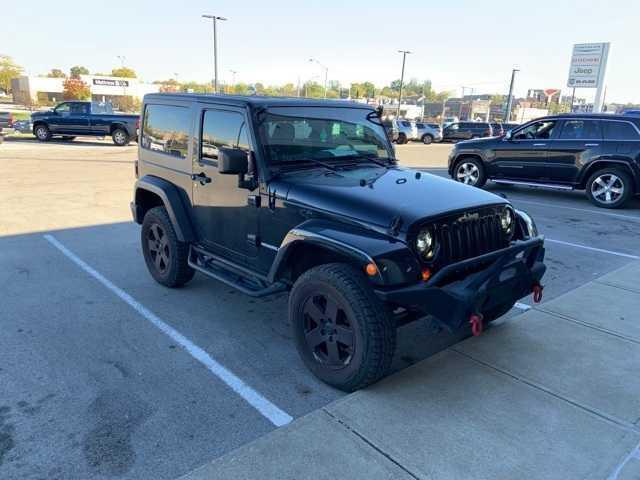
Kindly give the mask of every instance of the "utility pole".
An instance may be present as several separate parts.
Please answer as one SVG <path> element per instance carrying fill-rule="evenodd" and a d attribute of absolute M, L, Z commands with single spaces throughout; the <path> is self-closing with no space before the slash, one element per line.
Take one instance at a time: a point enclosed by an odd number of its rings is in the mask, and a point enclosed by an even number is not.
<path fill-rule="evenodd" d="M 310 62 L 318 64 L 320 67 L 324 69 L 324 98 L 326 99 L 327 95 L 327 91 L 328 71 L 328 67 L 325 66 L 316 59 L 310 57 L 309 62 Z"/>
<path fill-rule="evenodd" d="M 510 118 L 511 114 L 513 98 L 513 88 L 514 86 L 515 74 L 520 70 L 515 68 L 512 71 L 508 96 L 507 103 L 505 111 L 504 120 L 506 123 L 510 122 Z"/>
<path fill-rule="evenodd" d="M 571 99 L 571 106 L 570 113 L 573 113 L 575 97 L 576 89 L 577 88 L 573 87 Z"/>
<path fill-rule="evenodd" d="M 207 14 L 203 14 L 202 17 L 212 20 L 213 34 L 213 48 L 214 70 L 214 76 L 213 80 L 214 88 L 214 93 L 218 93 L 218 74 L 217 51 L 217 20 L 226 21 L 228 18 Z"/>
<path fill-rule="evenodd" d="M 232 83 L 231 87 L 234 88 L 235 88 L 236 82 L 236 76 L 238 72 L 234 70 L 230 69 L 229 71 L 232 75 Z M 234 93 L 230 91 L 229 93 Z"/>
<path fill-rule="evenodd" d="M 396 113 L 396 117 L 399 118 L 400 116 L 400 109 L 402 98 L 402 93 L 404 76 L 406 57 L 407 54 L 411 54 L 413 52 L 402 50 L 398 50 L 398 53 L 402 53 L 403 57 L 401 75 L 399 90 L 398 103 L 398 105 Z"/>

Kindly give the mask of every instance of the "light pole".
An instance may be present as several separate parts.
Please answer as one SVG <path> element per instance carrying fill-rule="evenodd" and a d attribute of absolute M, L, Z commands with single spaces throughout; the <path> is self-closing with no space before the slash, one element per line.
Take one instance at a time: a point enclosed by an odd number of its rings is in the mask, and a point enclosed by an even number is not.
<path fill-rule="evenodd" d="M 213 34 L 213 46 L 214 68 L 214 93 L 218 93 L 218 74 L 217 51 L 217 20 L 226 21 L 228 18 L 207 14 L 203 14 L 202 17 L 212 20 Z"/>
<path fill-rule="evenodd" d="M 117 55 L 117 58 L 120 60 L 121 64 L 121 68 L 124 68 L 125 66 L 126 57 L 122 55 Z M 123 84 L 123 97 L 126 96 L 126 87 L 124 83 Z"/>
<path fill-rule="evenodd" d="M 512 71 L 510 83 L 509 92 L 507 100 L 507 103 L 505 111 L 504 120 L 506 123 L 510 122 L 510 118 L 512 107 L 513 95 L 513 91 L 515 76 L 516 72 L 519 72 L 519 69 L 515 68 Z"/>
<path fill-rule="evenodd" d="M 310 57 L 309 62 L 310 62 L 318 64 L 320 67 L 324 69 L 324 97 L 326 100 L 327 94 L 327 87 L 328 71 L 328 67 L 325 66 L 316 59 Z"/>
<path fill-rule="evenodd" d="M 399 50 L 398 49 L 398 53 L 402 53 L 403 57 L 401 75 L 399 90 L 398 105 L 396 113 L 396 115 L 397 119 L 400 115 L 400 108 L 402 97 L 402 92 L 404 76 L 405 65 L 406 59 L 406 55 L 413 53 L 409 51 Z"/>
<path fill-rule="evenodd" d="M 232 83 L 231 87 L 235 89 L 236 80 L 236 76 L 238 72 L 234 70 L 230 69 L 229 71 L 232 75 Z M 234 92 L 229 92 L 232 93 Z"/>

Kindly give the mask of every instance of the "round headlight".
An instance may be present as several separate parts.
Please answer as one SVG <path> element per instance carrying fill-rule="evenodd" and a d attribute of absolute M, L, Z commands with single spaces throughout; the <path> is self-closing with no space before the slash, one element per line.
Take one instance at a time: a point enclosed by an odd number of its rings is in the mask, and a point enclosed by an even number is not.
<path fill-rule="evenodd" d="M 509 207 L 505 207 L 502 212 L 500 216 L 502 230 L 509 235 L 513 231 L 514 221 L 515 220 L 513 210 Z"/>
<path fill-rule="evenodd" d="M 427 228 L 423 228 L 418 234 L 416 240 L 416 248 L 420 254 L 424 256 L 427 260 L 433 257 L 435 250 L 434 238 L 432 232 Z"/>

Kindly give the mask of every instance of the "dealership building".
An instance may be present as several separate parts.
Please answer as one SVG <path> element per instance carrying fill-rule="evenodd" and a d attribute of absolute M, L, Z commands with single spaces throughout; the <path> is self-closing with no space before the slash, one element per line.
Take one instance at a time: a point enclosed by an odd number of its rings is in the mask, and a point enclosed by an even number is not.
<path fill-rule="evenodd" d="M 130 97 L 141 99 L 145 94 L 159 92 L 159 85 L 144 83 L 135 78 L 128 78 L 107 76 L 85 75 L 80 75 L 80 79 L 89 86 L 93 101 L 118 103 L 119 98 Z M 63 100 L 63 84 L 66 78 L 56 78 L 33 76 L 22 76 L 12 80 L 12 89 L 15 102 L 23 104 L 43 104 L 59 102 Z"/>

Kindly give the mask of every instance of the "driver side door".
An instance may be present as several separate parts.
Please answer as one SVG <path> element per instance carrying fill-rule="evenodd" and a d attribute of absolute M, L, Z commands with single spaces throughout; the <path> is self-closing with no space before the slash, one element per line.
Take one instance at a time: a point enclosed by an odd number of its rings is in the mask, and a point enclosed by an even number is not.
<path fill-rule="evenodd" d="M 514 131 L 510 139 L 504 137 L 494 151 L 495 155 L 491 163 L 490 176 L 497 179 L 509 179 L 527 181 L 542 181 L 548 177 L 548 152 L 555 133 L 556 121 L 542 120 L 524 126 L 520 129 Z"/>
<path fill-rule="evenodd" d="M 245 263 L 257 254 L 257 245 L 249 242 L 249 238 L 255 238 L 258 224 L 257 207 L 248 205 L 250 191 L 239 186 L 239 175 L 220 174 L 218 170 L 218 148 L 223 147 L 238 148 L 249 152 L 253 149 L 244 110 L 226 107 L 212 108 L 205 106 L 201 109 L 199 120 L 198 150 L 194 155 L 192 183 L 192 194 L 193 214 L 199 237 L 205 246 L 213 252 L 240 264 Z"/>

